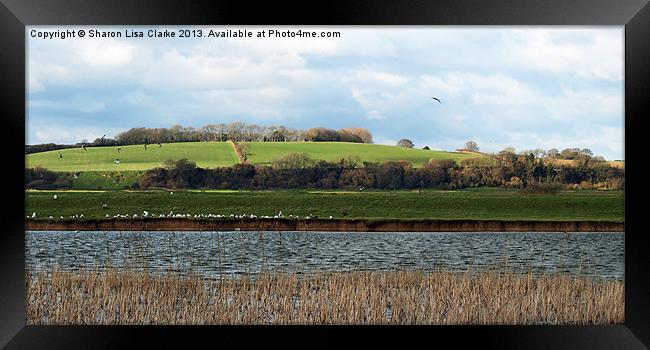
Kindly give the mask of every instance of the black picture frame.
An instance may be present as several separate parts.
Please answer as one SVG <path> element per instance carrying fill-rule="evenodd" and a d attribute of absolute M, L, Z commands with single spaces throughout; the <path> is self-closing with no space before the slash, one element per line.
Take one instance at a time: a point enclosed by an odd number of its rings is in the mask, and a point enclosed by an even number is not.
<path fill-rule="evenodd" d="M 397 342 L 403 346 L 417 339 L 433 346 L 446 342 L 456 347 L 474 344 L 483 348 L 499 348 L 642 349 L 650 346 L 650 261 L 647 254 L 649 246 L 642 220 L 645 191 L 642 186 L 643 142 L 648 119 L 647 107 L 650 101 L 650 7 L 647 0 L 543 0 L 443 0 L 433 1 L 411 0 L 388 3 L 367 0 L 330 3 L 298 2 L 268 2 L 257 4 L 240 1 L 196 1 L 148 0 L 144 1 L 36 0 L 0 0 L 0 81 L 2 116 L 6 133 L 2 139 L 4 192 L 3 229 L 0 235 L 0 271 L 3 281 L 0 285 L 0 344 L 10 348 L 112 348 L 132 345 L 135 340 L 145 341 L 149 346 L 207 340 L 215 346 L 241 346 L 261 340 L 270 345 L 277 339 L 283 347 L 292 344 L 308 346 L 347 342 L 340 337 L 326 336 L 332 333 L 342 336 L 363 339 L 363 344 Z M 24 295 L 24 187 L 19 184 L 23 175 L 26 118 L 25 25 L 88 25 L 166 24 L 173 25 L 250 25 L 254 24 L 379 25 L 625 25 L 625 147 L 626 152 L 625 239 L 625 324 L 608 326 L 523 326 L 337 327 L 183 327 L 145 326 L 138 327 L 25 326 Z M 296 342 L 294 336 L 300 336 L 310 343 Z"/>

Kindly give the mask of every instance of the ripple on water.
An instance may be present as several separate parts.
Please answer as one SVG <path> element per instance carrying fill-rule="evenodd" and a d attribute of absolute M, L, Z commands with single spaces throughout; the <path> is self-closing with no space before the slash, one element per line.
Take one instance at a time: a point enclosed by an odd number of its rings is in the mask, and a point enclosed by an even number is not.
<path fill-rule="evenodd" d="M 624 278 L 624 234 L 616 233 L 425 233 L 270 232 L 261 235 L 257 232 L 190 232 L 132 231 L 112 232 L 26 231 L 26 266 L 30 271 L 49 270 L 57 266 L 62 269 L 83 268 L 93 269 L 107 266 L 144 268 L 156 272 L 164 272 L 172 268 L 179 271 L 193 270 L 210 276 L 233 273 L 258 272 L 263 268 L 268 271 L 310 272 L 315 271 L 346 271 L 358 269 L 387 270 L 403 268 L 414 268 L 426 270 L 510 269 L 522 272 L 551 273 L 560 272 L 606 278 Z"/>

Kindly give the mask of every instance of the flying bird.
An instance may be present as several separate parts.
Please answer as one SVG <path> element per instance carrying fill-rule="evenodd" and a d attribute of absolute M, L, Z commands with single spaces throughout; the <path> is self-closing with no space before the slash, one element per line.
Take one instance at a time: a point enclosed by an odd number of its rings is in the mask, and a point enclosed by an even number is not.
<path fill-rule="evenodd" d="M 432 99 L 438 101 L 440 104 L 441 102 L 438 98 L 434 97 L 432 97 Z"/>

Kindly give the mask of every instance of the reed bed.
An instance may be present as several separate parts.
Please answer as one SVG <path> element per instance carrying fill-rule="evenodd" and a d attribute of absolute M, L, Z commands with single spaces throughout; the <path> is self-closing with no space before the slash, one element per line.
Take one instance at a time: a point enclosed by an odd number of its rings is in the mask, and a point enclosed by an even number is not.
<path fill-rule="evenodd" d="M 497 324 L 624 324 L 624 282 L 619 280 L 599 280 L 583 277 L 519 274 L 495 271 L 455 273 L 450 272 L 398 271 L 376 272 L 363 271 L 343 272 L 328 272 L 300 275 L 289 273 L 265 273 L 253 276 L 245 275 L 210 280 L 197 275 L 180 275 L 176 274 L 154 275 L 135 270 L 86 271 L 74 272 L 54 270 L 49 273 L 26 274 L 26 306 L 27 324 L 165 324 L 448 324 L 492 325 Z"/>

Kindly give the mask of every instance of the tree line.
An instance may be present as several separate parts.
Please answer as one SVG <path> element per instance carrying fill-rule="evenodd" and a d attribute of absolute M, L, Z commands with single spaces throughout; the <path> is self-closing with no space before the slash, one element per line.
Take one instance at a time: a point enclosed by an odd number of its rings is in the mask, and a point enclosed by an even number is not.
<path fill-rule="evenodd" d="M 167 162 L 165 166 L 148 170 L 134 186 L 140 188 L 202 188 L 225 189 L 279 189 L 283 188 L 360 189 L 366 188 L 383 189 L 460 189 L 470 187 L 494 187 L 528 189 L 532 191 L 564 188 L 579 189 L 623 189 L 625 184 L 624 170 L 610 166 L 607 162 L 591 158 L 584 158 L 574 165 L 557 164 L 538 157 L 531 153 L 527 155 L 505 153 L 492 157 L 471 158 L 456 162 L 452 160 L 432 160 L 423 166 L 415 169 L 408 161 L 391 161 L 382 163 L 362 162 L 358 156 L 351 155 L 342 157 L 337 163 L 311 159 L 307 153 L 290 153 L 269 165 L 237 164 L 231 167 L 208 169 L 197 167 L 195 163 L 186 159 Z M 51 172 L 45 168 L 26 169 L 25 188 L 70 188 L 72 184 L 71 174 Z"/>
<path fill-rule="evenodd" d="M 531 154 L 525 156 L 513 154 L 502 155 L 494 158 L 475 158 L 463 160 L 459 163 L 452 160 L 432 160 L 423 166 L 416 169 L 407 161 L 392 161 L 380 163 L 361 162 L 357 156 L 347 156 L 336 162 L 313 160 L 305 153 L 293 153 L 279 159 L 270 165 L 237 164 L 231 167 L 208 169 L 197 167 L 195 163 L 186 159 L 168 162 L 166 166 L 149 170 L 142 177 L 137 186 L 141 188 L 202 188 L 225 189 L 266 189 L 281 188 L 362 189 L 366 188 L 383 189 L 457 189 L 482 186 L 524 189 L 528 188 L 619 189 L 624 188 L 624 170 L 612 167 L 605 162 L 589 159 L 577 165 L 557 165 L 549 163 Z M 545 187 L 539 184 L 553 184 Z"/>
<path fill-rule="evenodd" d="M 98 138 L 91 142 L 84 140 L 73 145 L 66 145 L 50 143 L 46 144 L 25 145 L 25 154 L 85 146 L 109 146 L 164 143 L 183 142 L 222 141 L 249 142 L 253 141 L 262 142 L 286 142 L 293 141 L 373 143 L 373 137 L 371 132 L 364 128 L 350 127 L 337 130 L 321 127 L 317 127 L 305 130 L 289 128 L 282 126 L 262 126 L 254 124 L 248 124 L 241 122 L 234 122 L 226 124 L 211 124 L 198 128 L 175 125 L 170 128 L 132 128 L 118 134 L 114 138 Z"/>
<path fill-rule="evenodd" d="M 347 128 L 336 130 L 320 127 L 303 130 L 288 128 L 284 126 L 261 126 L 254 124 L 248 124 L 240 122 L 234 122 L 227 124 L 212 124 L 199 128 L 176 125 L 170 128 L 133 128 L 117 135 L 115 141 L 120 145 L 156 143 L 214 141 L 222 141 L 249 142 L 253 141 L 262 142 L 311 141 L 318 142 L 322 141 L 345 142 L 372 143 L 372 134 L 365 128 Z"/>

